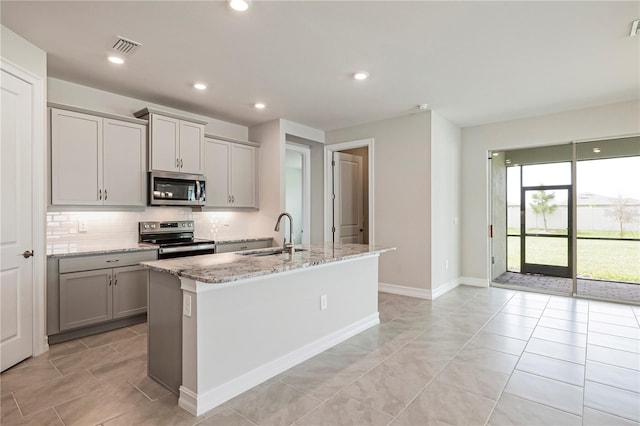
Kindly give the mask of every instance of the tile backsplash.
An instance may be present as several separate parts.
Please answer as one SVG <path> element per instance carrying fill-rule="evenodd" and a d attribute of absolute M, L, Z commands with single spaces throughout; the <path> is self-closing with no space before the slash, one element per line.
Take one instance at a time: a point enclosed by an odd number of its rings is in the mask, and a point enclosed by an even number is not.
<path fill-rule="evenodd" d="M 48 211 L 47 216 L 47 240 L 48 244 L 76 242 L 92 242 L 99 241 L 108 244 L 118 242 L 129 244 L 135 244 L 138 240 L 138 221 L 195 220 L 195 236 L 199 238 L 220 239 L 252 236 L 256 236 L 252 224 L 257 213 L 253 212 L 194 212 L 189 208 L 167 207 L 165 208 L 148 208 L 144 211 L 125 212 L 121 211 L 111 212 L 58 212 Z"/>

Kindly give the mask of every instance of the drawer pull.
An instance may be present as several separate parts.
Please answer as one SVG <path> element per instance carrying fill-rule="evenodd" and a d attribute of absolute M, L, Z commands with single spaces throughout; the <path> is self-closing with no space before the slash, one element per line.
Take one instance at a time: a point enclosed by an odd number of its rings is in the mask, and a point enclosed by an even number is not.
<path fill-rule="evenodd" d="M 112 260 L 106 260 L 106 263 L 112 263 L 119 262 L 119 259 L 116 259 Z"/>

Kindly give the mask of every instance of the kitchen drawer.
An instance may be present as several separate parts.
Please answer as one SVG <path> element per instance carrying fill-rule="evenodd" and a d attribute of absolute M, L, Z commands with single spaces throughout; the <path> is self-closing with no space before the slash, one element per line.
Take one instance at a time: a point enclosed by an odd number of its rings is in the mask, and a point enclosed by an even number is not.
<path fill-rule="evenodd" d="M 110 254 L 98 255 L 81 256 L 69 258 L 64 258 L 59 260 L 59 273 L 65 273 L 119 267 L 136 265 L 140 262 L 153 260 L 157 260 L 157 251 L 152 250 L 147 251 L 129 252 L 122 252 Z"/>
<path fill-rule="evenodd" d="M 272 242 L 271 238 L 266 240 L 263 240 L 247 242 L 235 243 L 218 243 L 216 246 L 216 253 L 222 253 L 239 251 L 248 250 L 252 250 L 271 247 L 272 246 Z"/>

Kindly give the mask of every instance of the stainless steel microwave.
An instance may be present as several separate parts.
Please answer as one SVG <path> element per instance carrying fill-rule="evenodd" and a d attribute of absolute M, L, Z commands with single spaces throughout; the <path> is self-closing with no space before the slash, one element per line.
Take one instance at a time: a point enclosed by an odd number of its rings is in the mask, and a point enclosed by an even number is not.
<path fill-rule="evenodd" d="M 206 181 L 206 177 L 202 175 L 169 172 L 153 171 L 149 173 L 149 185 L 148 204 L 152 206 L 204 206 L 206 199 L 205 185 Z"/>

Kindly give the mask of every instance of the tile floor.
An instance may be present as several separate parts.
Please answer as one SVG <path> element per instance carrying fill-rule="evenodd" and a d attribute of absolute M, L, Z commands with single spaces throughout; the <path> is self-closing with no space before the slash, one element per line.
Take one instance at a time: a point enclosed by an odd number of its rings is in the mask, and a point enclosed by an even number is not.
<path fill-rule="evenodd" d="M 640 307 L 575 299 L 494 288 L 484 289 L 462 286 L 434 301 L 428 301 L 379 293 L 380 324 L 250 390 L 197 419 L 177 407 L 176 397 L 146 377 L 146 330 L 143 324 L 52 346 L 47 354 L 26 361 L 0 375 L 2 425 L 219 425 L 223 426 L 280 425 L 520 425 L 631 425 L 640 423 Z"/>
<path fill-rule="evenodd" d="M 635 304 L 640 304 L 640 283 L 632 283 L 587 279 L 578 277 L 577 285 L 578 295 L 589 298 L 628 302 Z M 571 294 L 573 287 L 573 279 L 567 278 L 545 276 L 534 274 L 523 274 L 516 272 L 506 272 L 495 278 L 494 282 L 498 284 L 503 284 L 527 289 L 531 291 L 540 291 L 565 294 Z"/>

